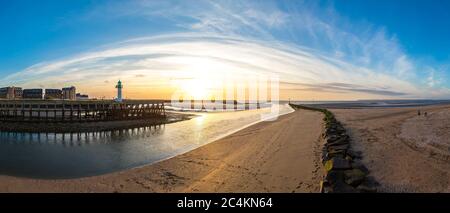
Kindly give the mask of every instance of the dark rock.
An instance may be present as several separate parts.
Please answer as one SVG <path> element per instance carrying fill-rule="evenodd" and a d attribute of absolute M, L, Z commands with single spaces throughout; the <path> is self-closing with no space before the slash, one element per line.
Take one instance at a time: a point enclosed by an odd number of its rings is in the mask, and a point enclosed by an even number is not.
<path fill-rule="evenodd" d="M 372 176 L 367 176 L 364 181 L 361 185 L 365 185 L 371 187 L 377 187 L 381 185 L 375 180 L 376 179 Z"/>
<path fill-rule="evenodd" d="M 327 172 L 335 169 L 339 170 L 340 169 L 350 169 L 351 167 L 351 162 L 343 158 L 339 157 L 334 157 L 332 158 L 326 162 L 324 167 Z"/>
<path fill-rule="evenodd" d="M 333 170 L 328 172 L 327 173 L 325 177 L 325 181 L 330 184 L 334 184 L 338 182 L 339 181 L 344 181 L 344 172 L 342 171 L 337 170 Z"/>
<path fill-rule="evenodd" d="M 327 184 L 323 184 L 322 186 L 321 184 L 320 192 L 323 193 L 333 193 L 334 191 L 333 187 L 331 185 Z"/>
<path fill-rule="evenodd" d="M 350 161 L 354 160 L 353 159 L 351 156 L 347 154 L 346 156 L 345 154 L 345 159 L 349 160 Z"/>
<path fill-rule="evenodd" d="M 330 182 L 329 184 L 326 180 L 324 181 L 320 181 L 320 193 L 327 193 L 331 190 L 332 190 L 331 186 Z"/>
<path fill-rule="evenodd" d="M 369 175 L 369 171 L 368 169 L 362 162 L 358 161 L 353 161 L 351 164 L 352 168 L 361 170 L 363 172 L 367 175 L 368 173 Z"/>
<path fill-rule="evenodd" d="M 330 186 L 325 186 L 323 189 L 322 193 L 334 193 L 334 189 Z"/>
<path fill-rule="evenodd" d="M 336 157 L 344 158 L 346 154 L 345 150 L 333 150 L 331 151 L 326 153 L 326 158 L 331 159 L 331 158 Z"/>
<path fill-rule="evenodd" d="M 351 169 L 353 170 L 348 170 L 344 171 L 345 179 L 345 183 L 349 184 L 350 185 L 355 187 L 359 185 L 365 180 L 366 175 L 367 174 L 362 171 L 358 169 Z"/>
<path fill-rule="evenodd" d="M 363 193 L 375 193 L 377 192 L 377 188 L 379 185 L 379 183 L 371 176 L 367 176 L 363 182 L 357 187 L 358 190 Z"/>
<path fill-rule="evenodd" d="M 351 138 L 345 133 L 340 134 L 336 135 L 338 138 L 339 139 L 348 140 Z"/>
<path fill-rule="evenodd" d="M 325 163 L 331 158 L 329 158 L 325 156 L 323 157 L 322 157 L 321 161 L 322 159 L 322 164 L 325 165 Z"/>
<path fill-rule="evenodd" d="M 345 133 L 346 132 L 345 128 L 343 128 L 341 124 L 337 122 L 331 122 L 326 126 L 328 127 L 326 133 L 327 131 L 327 135 L 333 134 L 337 134 L 338 135 L 342 133 Z"/>
<path fill-rule="evenodd" d="M 342 181 L 339 181 L 333 185 L 333 192 L 331 193 L 358 193 L 359 191 L 353 187 L 349 185 Z"/>
<path fill-rule="evenodd" d="M 343 127 L 336 123 L 330 123 L 328 126 L 327 130 L 326 131 L 327 136 L 334 135 L 338 135 L 344 133 L 345 133 L 345 129 Z"/>
<path fill-rule="evenodd" d="M 350 137 L 344 132 L 342 133 L 338 136 L 343 137 L 348 137 L 349 141 L 350 139 Z"/>
<path fill-rule="evenodd" d="M 344 145 L 340 145 L 328 146 L 327 149 L 329 151 L 334 151 L 343 150 L 347 151 L 350 147 L 350 145 L 348 144 L 342 144 Z"/>
<path fill-rule="evenodd" d="M 347 153 L 349 155 L 354 159 L 362 159 L 362 153 L 363 152 L 359 151 L 348 150 Z"/>
<path fill-rule="evenodd" d="M 329 153 L 326 152 L 322 152 L 321 158 L 323 162 L 324 161 L 329 160 L 327 158 L 327 154 Z M 325 159 L 327 160 L 324 160 Z"/>
<path fill-rule="evenodd" d="M 325 157 L 324 156 L 321 160 L 323 161 L 321 161 L 324 166 L 325 164 L 330 158 L 326 157 Z"/>
<path fill-rule="evenodd" d="M 345 132 L 345 128 L 344 128 L 339 124 L 336 128 L 337 131 L 343 133 L 341 132 Z"/>
<path fill-rule="evenodd" d="M 326 146 L 328 147 L 329 146 L 344 145 L 349 144 L 349 138 L 346 134 L 345 136 L 338 137 L 338 139 L 332 142 L 327 142 Z"/>
<path fill-rule="evenodd" d="M 338 140 L 339 139 L 338 135 L 330 135 L 326 137 L 326 142 L 327 144 L 332 143 Z"/>

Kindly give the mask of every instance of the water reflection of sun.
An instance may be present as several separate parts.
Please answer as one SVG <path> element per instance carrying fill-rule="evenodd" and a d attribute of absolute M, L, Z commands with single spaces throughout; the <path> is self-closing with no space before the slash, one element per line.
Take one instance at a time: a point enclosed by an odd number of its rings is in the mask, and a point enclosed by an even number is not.
<path fill-rule="evenodd" d="M 204 121 L 204 116 L 206 115 L 201 115 L 197 117 L 196 120 L 196 125 L 198 126 L 202 126 Z"/>

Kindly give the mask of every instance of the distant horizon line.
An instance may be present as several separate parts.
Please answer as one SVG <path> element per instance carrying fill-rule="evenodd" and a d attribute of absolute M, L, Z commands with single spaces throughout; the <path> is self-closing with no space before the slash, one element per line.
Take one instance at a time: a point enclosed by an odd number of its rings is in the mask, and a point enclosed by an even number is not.
<path fill-rule="evenodd" d="M 338 100 L 326 99 L 310 100 L 312 99 L 307 100 L 295 99 L 297 100 L 282 99 L 276 100 L 279 102 L 344 102 L 367 101 L 450 101 L 450 98 L 446 99 L 437 99 L 429 98 L 431 99 L 419 98 L 404 98 L 398 99 L 351 99 L 343 100 L 345 99 Z M 172 101 L 171 99 L 161 98 L 123 98 L 123 100 L 153 100 L 168 101 Z M 234 102 L 234 101 L 241 102 L 245 102 L 249 101 L 251 103 L 257 103 L 257 100 L 247 100 L 229 99 L 223 100 L 219 99 L 214 101 L 215 102 L 219 101 Z M 84 100 L 114 100 L 116 97 L 93 97 Z M 64 99 L 28 99 L 20 98 L 14 99 L 0 98 L 0 100 L 66 100 Z M 183 101 L 211 101 L 211 99 L 187 99 Z M 259 101 L 262 103 L 273 102 L 270 100 Z"/>

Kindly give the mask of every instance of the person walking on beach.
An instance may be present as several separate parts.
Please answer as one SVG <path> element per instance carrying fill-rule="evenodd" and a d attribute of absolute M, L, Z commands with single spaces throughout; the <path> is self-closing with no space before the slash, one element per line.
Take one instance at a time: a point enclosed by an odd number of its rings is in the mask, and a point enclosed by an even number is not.
<path fill-rule="evenodd" d="M 417 114 L 418 114 L 419 117 L 421 114 L 420 110 L 419 109 Z"/>

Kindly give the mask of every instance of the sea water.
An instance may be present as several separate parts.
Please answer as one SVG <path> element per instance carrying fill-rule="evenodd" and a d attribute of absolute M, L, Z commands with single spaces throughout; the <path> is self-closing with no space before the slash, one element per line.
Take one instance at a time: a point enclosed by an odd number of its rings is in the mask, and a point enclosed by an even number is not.
<path fill-rule="evenodd" d="M 18 133 L 0 132 L 0 174 L 24 177 L 48 179 L 55 179 L 76 178 L 103 174 L 118 171 L 150 164 L 176 156 L 204 145 L 253 124 L 261 121 L 261 115 L 269 113 L 270 108 L 232 112 L 198 112 L 193 119 L 164 125 L 117 131 L 65 134 L 56 134 Z M 294 111 L 287 105 L 280 105 L 278 115 L 286 114 Z"/>

